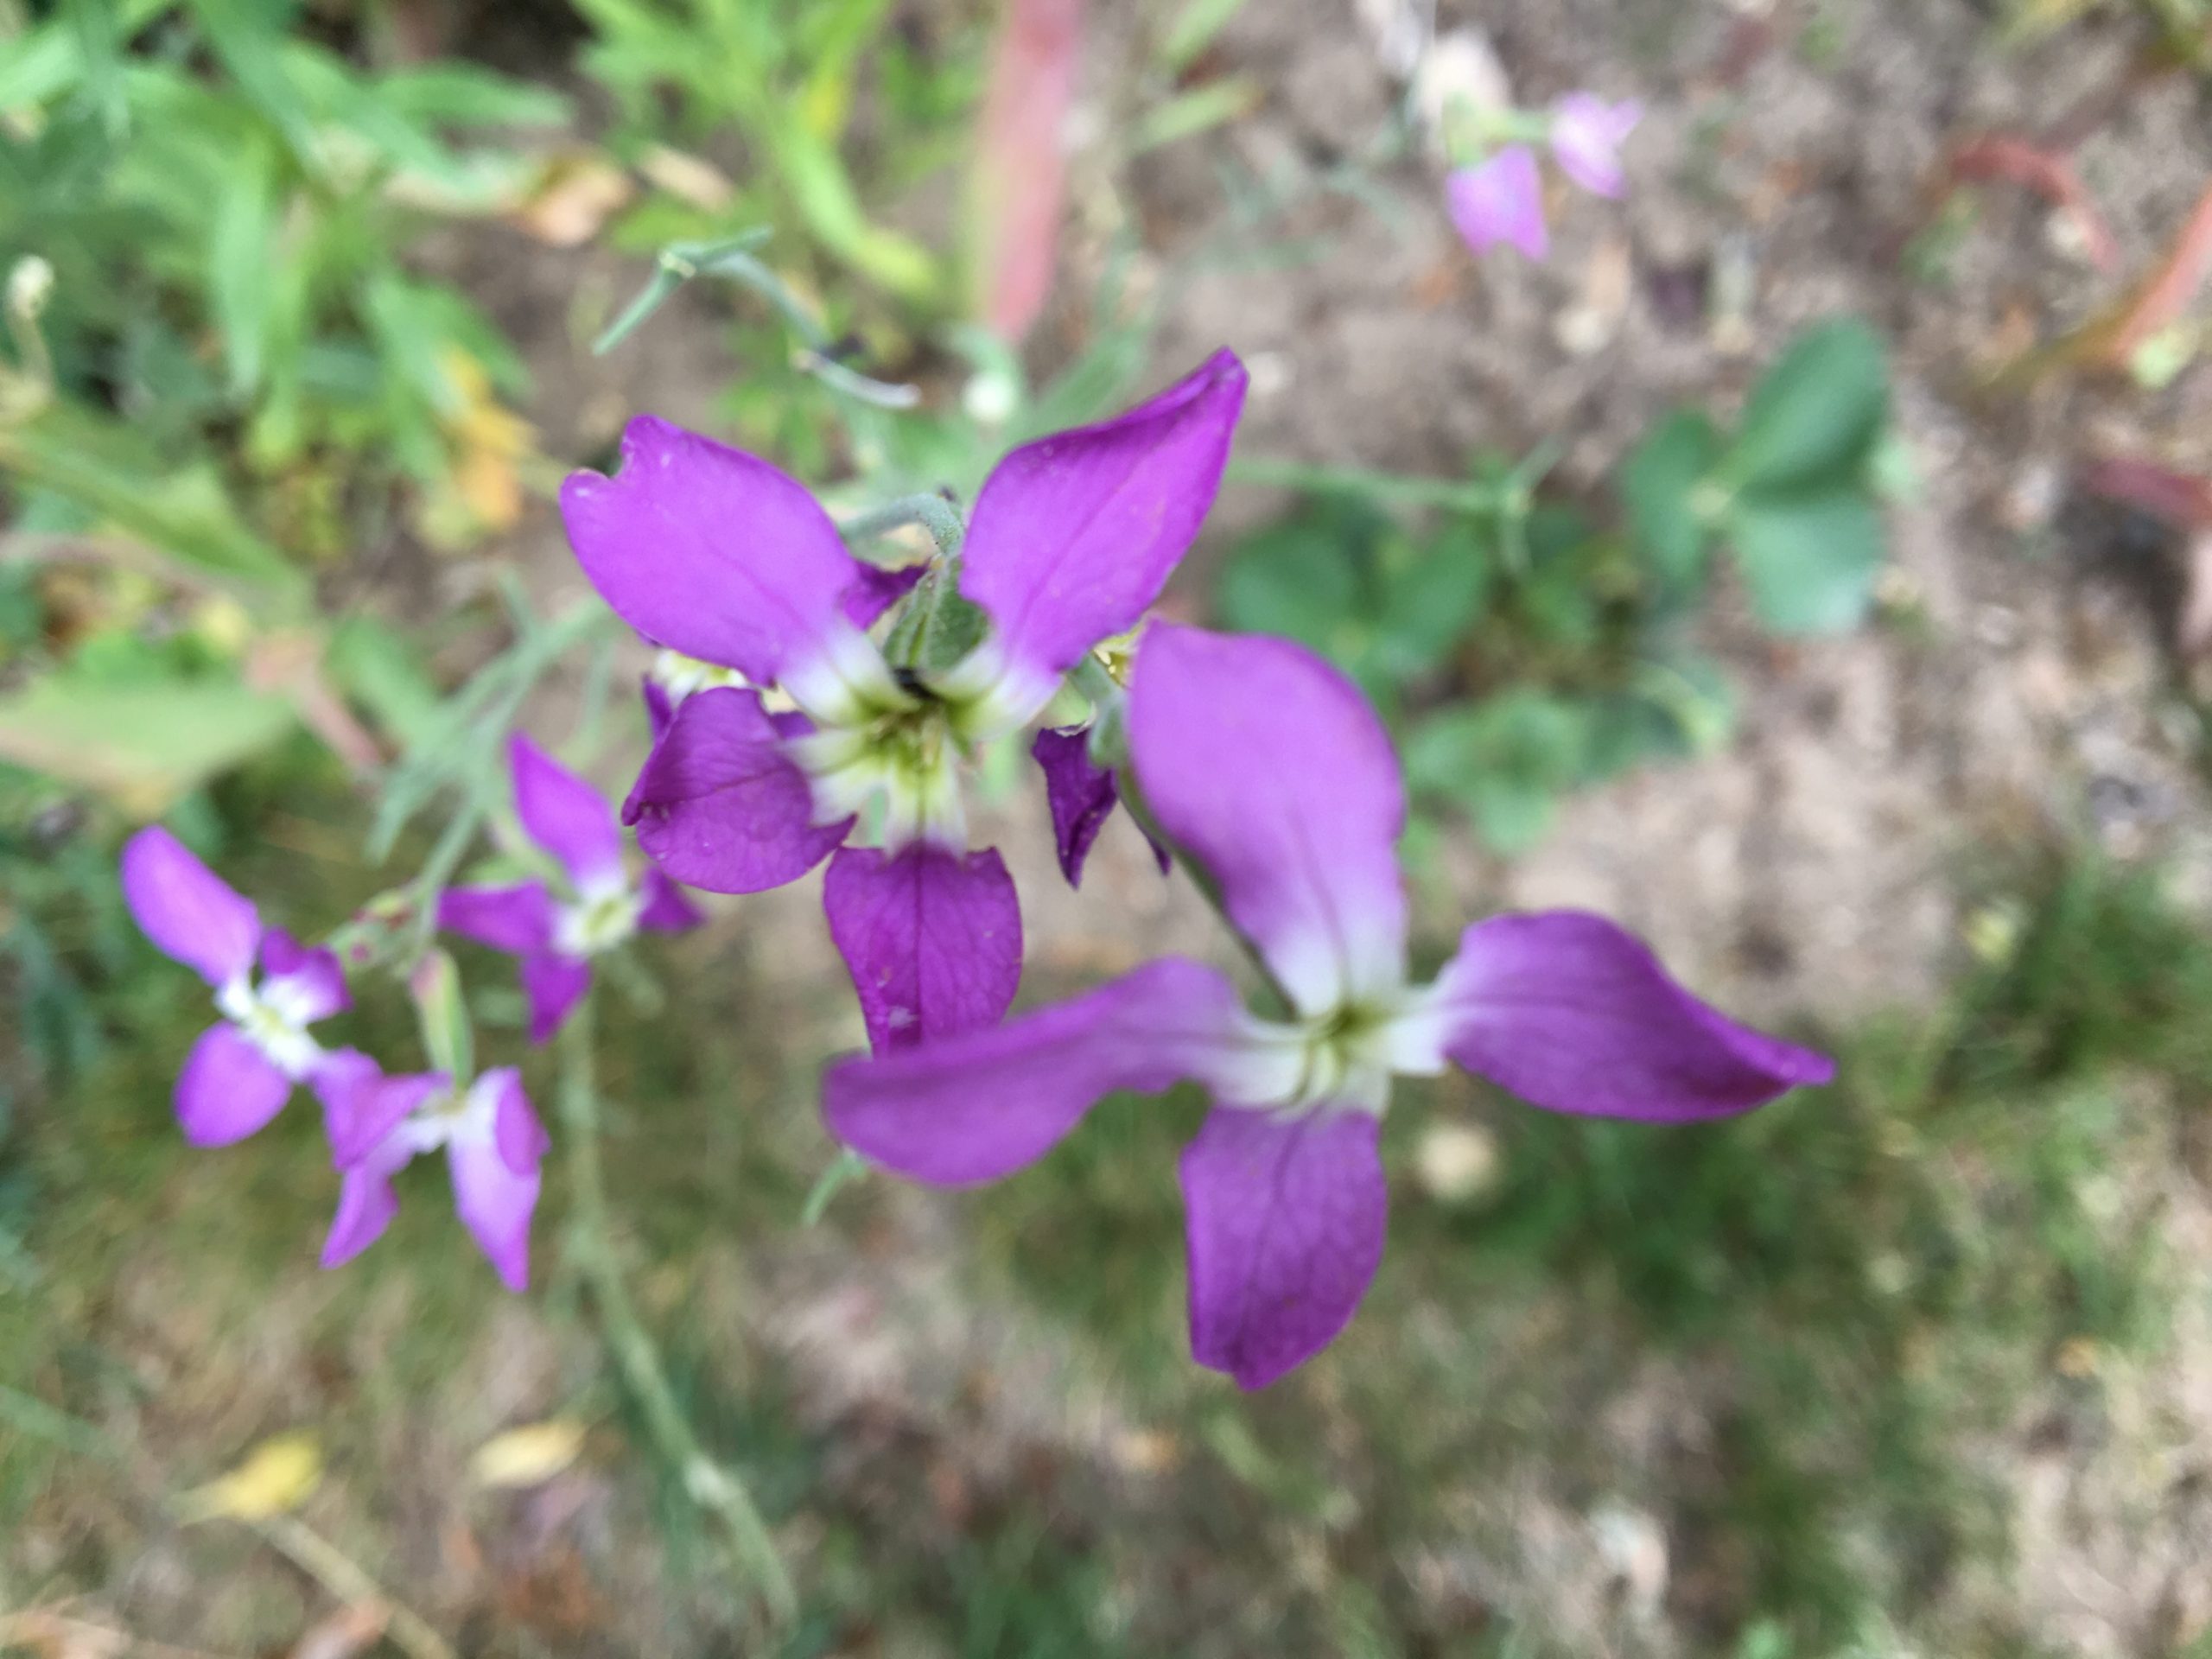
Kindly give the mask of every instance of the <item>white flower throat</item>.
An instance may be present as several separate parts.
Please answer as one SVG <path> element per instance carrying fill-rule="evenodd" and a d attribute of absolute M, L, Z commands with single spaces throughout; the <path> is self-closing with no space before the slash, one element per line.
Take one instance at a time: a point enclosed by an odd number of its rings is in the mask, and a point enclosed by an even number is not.
<path fill-rule="evenodd" d="M 298 982 L 283 979 L 264 979 L 257 988 L 243 973 L 219 988 L 215 997 L 217 1008 L 275 1065 L 295 1082 L 305 1078 L 322 1054 L 321 1047 L 306 1030 L 311 1016 L 311 995 Z"/>

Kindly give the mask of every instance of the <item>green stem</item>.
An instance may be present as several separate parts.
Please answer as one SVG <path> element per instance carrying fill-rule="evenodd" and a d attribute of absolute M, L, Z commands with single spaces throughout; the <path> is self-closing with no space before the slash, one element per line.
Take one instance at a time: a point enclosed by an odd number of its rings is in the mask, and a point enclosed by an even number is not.
<path fill-rule="evenodd" d="M 1409 507 L 1429 507 L 1477 513 L 1496 512 L 1509 501 L 1511 485 L 1415 478 L 1352 467 L 1334 467 L 1263 458 L 1232 460 L 1227 471 L 1232 481 L 1294 489 L 1310 493 L 1354 495 L 1383 503 Z"/>
<path fill-rule="evenodd" d="M 686 1493 L 700 1509 L 723 1523 L 734 1556 L 754 1580 L 775 1624 L 787 1628 L 797 1616 L 797 1593 L 768 1528 L 741 1477 L 715 1460 L 703 1448 L 669 1383 L 664 1365 L 631 1299 L 612 1235 L 600 1148 L 600 1109 L 594 1071 L 591 1001 L 588 996 L 574 1013 L 561 1033 L 559 1104 L 571 1182 L 570 1249 L 597 1302 L 603 1336 L 640 1408 L 658 1450 L 680 1474 Z"/>
<path fill-rule="evenodd" d="M 877 537 L 910 524 L 919 524 L 930 534 L 940 555 L 950 558 L 957 555 L 964 535 L 964 524 L 957 508 L 942 495 L 932 493 L 918 493 L 897 498 L 847 519 L 838 525 L 842 537 L 849 543 Z"/>

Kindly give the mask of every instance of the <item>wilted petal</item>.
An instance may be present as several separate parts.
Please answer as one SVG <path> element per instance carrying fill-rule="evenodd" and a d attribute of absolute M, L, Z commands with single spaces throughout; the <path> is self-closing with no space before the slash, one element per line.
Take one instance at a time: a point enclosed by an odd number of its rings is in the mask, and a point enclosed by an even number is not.
<path fill-rule="evenodd" d="M 280 1112 L 291 1093 L 294 1081 L 237 1027 L 222 1021 L 206 1031 L 189 1052 L 178 1077 L 174 1097 L 175 1109 L 188 1141 L 197 1147 L 231 1145 L 259 1131 Z"/>
<path fill-rule="evenodd" d="M 519 1294 L 528 1287 L 531 1222 L 540 1192 L 541 1179 L 534 1166 L 524 1174 L 512 1169 L 490 1139 L 457 1135 L 448 1147 L 456 1212 L 508 1288 Z"/>
<path fill-rule="evenodd" d="M 1189 960 L 1164 957 L 1082 997 L 1034 1011 L 1006 1022 L 874 1058 L 848 1059 L 833 1066 L 824 1077 L 823 1111 L 831 1133 L 868 1159 L 902 1174 L 943 1186 L 970 1185 L 998 1179 L 1036 1160 L 1073 1128 L 1095 1101 L 1117 1090 L 1157 1092 L 1188 1077 L 1204 1081 L 1234 1065 L 1234 1039 L 1244 1015 L 1233 986 L 1216 970 Z"/>
<path fill-rule="evenodd" d="M 556 860 L 579 889 L 601 885 L 620 874 L 622 846 L 620 825 L 609 804 L 586 780 L 556 763 L 525 734 L 518 732 L 511 736 L 509 752 L 517 814 L 531 839 Z"/>
<path fill-rule="evenodd" d="M 551 1143 L 525 1093 L 518 1069 L 505 1066 L 483 1074 L 472 1087 L 472 1096 L 491 1099 L 494 1145 L 503 1162 L 517 1175 L 535 1174 Z"/>
<path fill-rule="evenodd" d="M 1541 174 L 1534 151 L 1525 146 L 1513 145 L 1502 149 L 1480 164 L 1452 171 L 1446 181 L 1447 204 L 1455 226 L 1469 247 L 1479 255 L 1501 241 L 1517 249 L 1533 261 L 1541 261 L 1548 253 L 1548 234 L 1543 212 Z"/>
<path fill-rule="evenodd" d="M 270 928 L 262 938 L 259 953 L 264 978 L 261 991 L 263 998 L 300 1025 L 309 1024 L 349 1007 L 350 1001 L 341 964 L 335 953 L 326 949 L 305 947 L 283 929 Z"/>
<path fill-rule="evenodd" d="M 1198 1362 L 1229 1374 L 1245 1389 L 1263 1388 L 1327 1345 L 1350 1321 L 1379 1265 L 1386 1234 L 1387 1189 L 1377 1148 L 1378 1120 L 1370 1113 L 1321 1106 L 1294 1116 L 1217 1107 L 1180 1158 L 1179 1171 L 1186 1208 L 1192 1345 Z"/>
<path fill-rule="evenodd" d="M 261 931 L 254 906 L 217 877 L 168 830 L 156 824 L 140 830 L 126 843 L 121 856 L 121 884 L 125 901 L 138 925 L 162 952 L 194 968 L 209 984 L 220 985 L 248 973 L 253 965 Z"/>
<path fill-rule="evenodd" d="M 988 1025 L 1001 1018 L 1019 988 L 1022 932 L 1016 889 L 995 849 L 962 856 L 918 842 L 893 855 L 880 849 L 841 849 L 827 870 L 823 897 L 831 934 L 853 979 L 874 1050 L 879 1054 Z"/>
<path fill-rule="evenodd" d="M 1669 1122 L 1711 1118 L 1746 1111 L 1794 1087 L 1827 1082 L 1834 1068 L 1827 1058 L 1735 1023 L 1675 984 L 1643 944 L 1608 921 L 1580 912 L 1496 916 L 1465 930 L 1459 951 L 1431 993 L 1437 1046 L 1444 1055 L 1538 1106 L 1561 1112 Z"/>
<path fill-rule="evenodd" d="M 520 964 L 520 980 L 529 1010 L 529 1040 L 534 1045 L 550 1040 L 590 986 L 592 973 L 588 962 L 549 950 L 524 955 Z"/>
<path fill-rule="evenodd" d="M 1579 92 L 1562 97 L 1554 106 L 1550 137 L 1553 154 L 1564 172 L 1581 188 L 1604 197 L 1618 198 L 1625 182 L 1619 155 L 1620 147 L 1641 118 L 1642 105 L 1632 99 L 1614 105 L 1587 92 Z"/>
<path fill-rule="evenodd" d="M 437 923 L 441 928 L 509 954 L 524 955 L 545 948 L 555 936 L 558 911 L 550 891 L 543 882 L 534 880 L 512 886 L 449 888 L 439 894 Z"/>
<path fill-rule="evenodd" d="M 842 610 L 843 597 L 861 574 L 832 521 L 802 485 L 765 461 L 655 418 L 641 416 L 625 432 L 620 471 L 612 478 L 580 471 L 564 482 L 561 502 L 570 542 L 588 577 L 618 614 L 650 639 L 690 657 L 738 670 L 755 683 L 766 684 L 838 654 L 841 640 L 854 632 Z"/>
<path fill-rule="evenodd" d="M 1386 730 L 1349 679 L 1308 651 L 1283 640 L 1154 624 L 1141 645 L 1128 707 L 1134 765 L 1145 801 L 1166 833 L 1209 872 L 1219 886 L 1230 919 L 1253 941 L 1300 1009 L 1324 1013 L 1360 995 L 1385 996 L 1399 986 L 1404 971 L 1405 902 L 1394 847 L 1406 818 L 1403 785 Z"/>
<path fill-rule="evenodd" d="M 670 875 L 688 886 L 724 893 L 763 891 L 796 880 L 841 844 L 851 824 L 814 825 L 812 786 L 784 751 L 785 738 L 753 692 L 719 687 L 688 697 L 646 762 L 624 809 L 624 819 L 635 826 L 640 847 Z"/>
<path fill-rule="evenodd" d="M 1248 379 L 1235 355 L 1224 350 L 1169 390 L 1106 423 L 1058 434 L 1017 448 L 1000 461 L 980 492 L 963 548 L 961 592 L 989 614 L 995 629 L 988 645 L 1000 674 L 1019 690 L 1008 700 L 1039 707 L 1060 677 L 1095 644 L 1132 627 L 1154 600 L 1200 528 L 1217 491 Z"/>
<path fill-rule="evenodd" d="M 855 627 L 866 630 L 915 588 L 929 567 L 925 562 L 893 568 L 880 567 L 863 561 L 855 561 L 856 573 L 852 585 L 846 590 L 842 601 L 844 613 Z"/>
<path fill-rule="evenodd" d="M 654 931 L 683 931 L 702 923 L 702 912 L 688 898 L 676 882 L 657 866 L 647 868 L 640 881 L 641 905 L 636 923 L 640 929 Z"/>
<path fill-rule="evenodd" d="M 1079 887 L 1083 866 L 1091 844 L 1118 803 L 1119 792 L 1114 771 L 1096 766 L 1090 758 L 1087 728 L 1039 730 L 1031 750 L 1046 775 L 1048 804 L 1054 823 L 1059 865 L 1071 887 Z"/>

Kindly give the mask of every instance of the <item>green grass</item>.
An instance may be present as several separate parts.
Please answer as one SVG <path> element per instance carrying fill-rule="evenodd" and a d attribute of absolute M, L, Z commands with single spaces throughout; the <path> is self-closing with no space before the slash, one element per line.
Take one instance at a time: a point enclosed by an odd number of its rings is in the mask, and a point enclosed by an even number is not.
<path fill-rule="evenodd" d="M 810 1611 L 785 1653 L 1064 1654 L 1572 1655 L 1580 1618 L 1631 1643 L 1634 1617 L 1552 1559 L 1606 1508 L 1649 1516 L 1669 1541 L 1664 1618 L 1690 1652 L 1810 1659 L 1895 1638 L 1961 1656 L 2036 1651 L 2001 1587 L 2012 1550 L 2001 1447 L 2034 1408 L 2100 1421 L 2107 1379 L 2159 1363 L 2179 1268 L 2161 1250 L 2156 1179 L 2198 1134 L 2212 1077 L 2212 943 L 2164 901 L 2154 878 L 2071 863 L 2004 882 L 2024 920 L 2005 961 L 1971 971 L 1940 1007 L 1841 1035 L 1840 1082 L 1730 1124 L 1667 1131 L 1550 1117 L 1455 1081 L 1407 1092 L 1386 1128 L 1395 1204 L 1389 1252 L 1366 1308 L 1337 1346 L 1285 1385 L 1246 1397 L 1187 1361 L 1174 1156 L 1204 1109 L 1196 1098 L 1112 1102 L 1034 1172 L 955 1203 L 963 1242 L 944 1271 L 964 1313 L 1001 1331 L 945 1405 L 887 1401 L 825 1419 L 802 1378 L 748 1331 L 753 1296 L 740 1262 L 871 1250 L 907 1198 L 877 1183 L 839 1197 L 823 1233 L 792 1240 L 798 1205 L 827 1152 L 811 1113 L 812 1068 L 842 1015 L 758 959 L 743 928 L 677 943 L 653 961 L 664 1010 L 608 1002 L 604 1078 L 616 1105 L 609 1163 L 649 1315 L 667 1334 L 678 1384 L 712 1448 L 748 1468 L 797 1554 Z M 96 1589 L 127 1563 L 148 1464 L 173 1488 L 207 1477 L 258 1435 L 307 1422 L 344 1478 L 317 1517 L 380 1571 L 422 1559 L 389 1488 L 458 1463 L 504 1420 L 479 1394 L 511 1306 L 457 1235 L 436 1167 L 410 1171 L 392 1232 L 345 1274 L 311 1270 L 334 1185 L 307 1105 L 244 1147 L 188 1155 L 167 1120 L 167 1081 L 203 1010 L 183 974 L 138 950 L 116 966 L 79 963 L 106 1040 L 100 1058 L 43 1096 L 0 1155 L 36 1187 L 23 1235 L 38 1286 L 0 1294 L 0 1377 L 130 1448 L 130 1477 L 0 1414 L 0 1530 L 92 1503 L 67 1559 L 41 1581 Z M 641 1582 L 608 1586 L 690 1643 L 737 1628 L 735 1606 L 673 1484 L 653 1471 L 558 1259 L 559 1179 L 550 1182 L 531 1317 L 553 1344 L 550 1408 L 584 1412 L 614 1433 L 626 1548 L 658 1533 Z M 271 821 L 276 907 L 329 921 L 370 885 L 333 830 L 294 799 Z M 1439 1120 L 1485 1125 L 1501 1153 L 1496 1184 L 1470 1201 L 1429 1197 L 1415 1176 L 1420 1137 Z M 1006 1418 L 1052 1419 L 1055 1402 L 995 1401 L 1001 1349 L 1065 1381 L 1064 1433 L 1011 1433 Z M 204 1636 L 276 1643 L 297 1592 L 285 1587 Z M 484 1652 L 536 1649 L 480 1611 L 465 1626 Z M 378 1002 L 365 1015 L 381 1040 L 405 1051 L 404 1010 Z M 206 1559 L 251 1578 L 252 1552 L 209 1541 Z M 465 959 L 496 1012 L 504 969 Z"/>

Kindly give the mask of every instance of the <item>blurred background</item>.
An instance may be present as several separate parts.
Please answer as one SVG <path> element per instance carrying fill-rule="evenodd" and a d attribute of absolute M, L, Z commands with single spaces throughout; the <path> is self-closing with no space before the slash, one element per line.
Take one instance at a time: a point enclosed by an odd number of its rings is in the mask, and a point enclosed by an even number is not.
<path fill-rule="evenodd" d="M 0 1649 L 49 1658 L 437 1652 L 374 1586 L 459 1654 L 900 1656 L 2202 1656 L 2212 1643 L 2212 822 L 2205 815 L 2212 615 L 2211 6 L 2179 0 L 0 0 Z M 111 875 L 122 836 L 159 817 L 299 932 L 319 935 L 414 868 L 435 817 L 371 842 L 397 757 L 436 736 L 440 700 L 528 625 L 583 596 L 551 493 L 649 410 L 769 454 L 843 507 L 943 482 L 967 491 L 1008 442 L 1118 409 L 1228 345 L 1253 374 L 1230 485 L 1167 604 L 1179 615 L 1304 639 L 1356 674 L 1397 730 L 1419 804 L 1408 843 L 1427 961 L 1491 909 L 1574 904 L 1635 927 L 1704 995 L 1838 1053 L 1840 1081 L 1731 1124 L 1672 1131 L 1545 1118 L 1464 1077 L 1402 1090 L 1384 1135 L 1395 1205 L 1387 1261 L 1359 1320 L 1319 1360 L 1256 1397 L 1188 1362 L 1175 1152 L 1203 1110 L 1195 1097 L 1113 1103 L 1036 1170 L 964 1196 L 865 1180 L 800 1221 L 830 1147 L 814 1114 L 820 1064 L 864 1039 L 812 885 L 712 905 L 711 926 L 639 955 L 602 1020 L 612 1191 L 643 1304 L 709 1445 L 753 1476 L 804 1595 L 796 1630 L 763 1634 L 603 1357 L 547 1194 L 532 1294 L 505 1296 L 417 1169 L 391 1235 L 341 1274 L 314 1266 L 336 1183 L 310 1109 L 220 1153 L 185 1147 L 168 1096 L 206 995 L 130 925 Z M 1031 943 L 1025 1001 L 1068 993 L 1170 947 L 1225 956 L 1201 906 L 1111 825 L 1078 896 L 1059 880 L 1033 767 L 1014 749 L 987 758 L 982 829 L 1008 851 Z M 1553 188 L 1550 259 L 1471 254 L 1445 214 L 1438 112 L 1458 100 L 1534 108 L 1581 87 L 1644 102 L 1618 204 Z M 619 790 L 645 742 L 621 652 L 564 663 L 524 718 Z M 495 1058 L 520 1057 L 519 1000 L 493 958 L 462 958 Z M 696 248 L 760 229 L 748 259 L 683 281 Z M 365 1580 L 302 1566 L 299 1527 Z"/>

